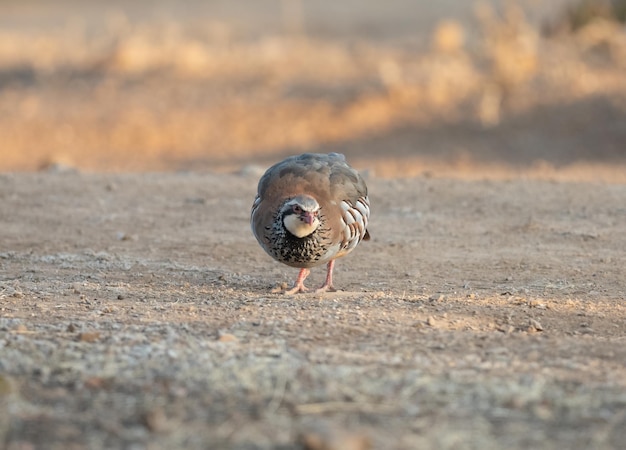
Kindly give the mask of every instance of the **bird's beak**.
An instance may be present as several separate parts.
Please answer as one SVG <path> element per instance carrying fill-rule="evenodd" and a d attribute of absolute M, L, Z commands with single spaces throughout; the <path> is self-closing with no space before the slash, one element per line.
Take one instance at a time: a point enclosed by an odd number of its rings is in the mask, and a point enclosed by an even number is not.
<path fill-rule="evenodd" d="M 312 213 L 308 211 L 303 212 L 303 216 L 304 220 L 307 224 L 312 225 L 315 219 L 315 215 Z"/>

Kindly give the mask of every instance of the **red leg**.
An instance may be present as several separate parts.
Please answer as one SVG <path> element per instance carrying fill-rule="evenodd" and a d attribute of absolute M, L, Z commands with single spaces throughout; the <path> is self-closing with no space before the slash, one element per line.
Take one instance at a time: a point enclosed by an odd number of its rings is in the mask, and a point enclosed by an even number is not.
<path fill-rule="evenodd" d="M 315 291 L 318 293 L 326 292 L 328 291 L 332 292 L 336 290 L 333 286 L 332 281 L 332 276 L 335 260 L 331 260 L 327 265 L 327 274 L 325 282 L 320 288 Z"/>
<path fill-rule="evenodd" d="M 291 295 L 300 292 L 306 292 L 308 289 L 304 286 L 304 282 L 310 272 L 310 270 L 306 268 L 302 268 L 300 271 L 294 286 L 292 289 L 285 291 L 285 294 Z"/>

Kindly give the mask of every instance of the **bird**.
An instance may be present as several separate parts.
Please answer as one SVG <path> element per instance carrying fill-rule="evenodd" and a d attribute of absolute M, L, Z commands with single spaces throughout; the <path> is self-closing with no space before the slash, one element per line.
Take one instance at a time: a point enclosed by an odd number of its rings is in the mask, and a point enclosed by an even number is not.
<path fill-rule="evenodd" d="M 335 260 L 348 254 L 363 240 L 370 240 L 368 228 L 370 205 L 367 186 L 362 176 L 346 162 L 345 155 L 338 153 L 305 153 L 289 157 L 271 166 L 259 180 L 257 193 L 251 209 L 251 227 L 254 235 L 262 248 L 275 260 L 300 270 L 293 288 L 286 290 L 285 295 L 309 291 L 304 282 L 312 267 L 327 264 L 325 283 L 315 292 L 335 291 L 333 284 L 333 272 Z"/>

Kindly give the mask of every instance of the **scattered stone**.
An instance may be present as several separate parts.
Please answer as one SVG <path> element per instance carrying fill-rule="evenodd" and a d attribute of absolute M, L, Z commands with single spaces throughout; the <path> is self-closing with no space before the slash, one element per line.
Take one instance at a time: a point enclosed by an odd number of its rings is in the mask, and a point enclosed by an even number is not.
<path fill-rule="evenodd" d="M 128 234 L 124 232 L 117 232 L 116 234 L 116 238 L 121 241 L 137 241 L 138 239 L 138 235 L 136 234 Z"/>
<path fill-rule="evenodd" d="M 273 288 L 270 292 L 273 293 L 279 293 L 283 292 L 288 289 L 288 284 L 284 282 L 281 283 Z"/>
<path fill-rule="evenodd" d="M 67 326 L 66 331 L 72 333 L 76 331 L 77 327 L 72 323 L 71 323 Z"/>
<path fill-rule="evenodd" d="M 239 170 L 239 175 L 243 176 L 258 177 L 262 176 L 266 170 L 267 169 L 260 166 L 256 165 L 249 164 L 241 168 L 240 172 Z"/>
<path fill-rule="evenodd" d="M 554 413 L 552 409 L 549 405 L 543 404 L 536 404 L 532 409 L 532 413 L 540 419 L 545 421 L 554 420 Z"/>
<path fill-rule="evenodd" d="M 95 342 L 99 340 L 101 336 L 99 332 L 82 332 L 77 336 L 77 340 L 81 342 L 86 342 L 91 343 Z"/>
<path fill-rule="evenodd" d="M 166 415 L 164 411 L 160 408 L 156 408 L 146 412 L 143 417 L 143 422 L 147 429 L 155 433 L 160 433 L 165 432 L 169 429 L 168 420 Z"/>
<path fill-rule="evenodd" d="M 78 169 L 66 161 L 58 160 L 57 161 L 53 160 L 45 163 L 40 166 L 40 171 L 55 174 L 75 174 L 80 173 Z"/>
<path fill-rule="evenodd" d="M 25 324 L 19 324 L 15 327 L 14 332 L 17 333 L 28 333 L 29 331 Z"/>
<path fill-rule="evenodd" d="M 543 331 L 544 329 L 542 325 L 536 320 L 531 318 L 530 320 L 529 318 L 529 331 Z"/>
<path fill-rule="evenodd" d="M 238 342 L 238 338 L 232 334 L 228 333 L 220 333 L 218 337 L 218 341 L 221 342 Z"/>
<path fill-rule="evenodd" d="M 101 389 L 106 386 L 107 380 L 101 377 L 97 376 L 93 376 L 88 378 L 84 381 L 84 386 L 88 388 L 89 389 L 96 390 Z"/>
<path fill-rule="evenodd" d="M 528 305 L 532 308 L 541 309 L 545 309 L 547 308 L 545 304 L 538 300 L 530 300 L 528 303 Z"/>
<path fill-rule="evenodd" d="M 371 447 L 371 441 L 368 436 L 361 434 L 351 434 L 342 432 L 330 433 L 324 433 L 328 435 L 310 432 L 301 435 L 300 440 L 302 447 L 306 450 L 369 450 Z"/>
<path fill-rule="evenodd" d="M 502 332 L 506 334 L 510 334 L 514 332 L 515 331 L 515 327 L 511 325 L 501 325 L 496 328 L 497 331 Z"/>

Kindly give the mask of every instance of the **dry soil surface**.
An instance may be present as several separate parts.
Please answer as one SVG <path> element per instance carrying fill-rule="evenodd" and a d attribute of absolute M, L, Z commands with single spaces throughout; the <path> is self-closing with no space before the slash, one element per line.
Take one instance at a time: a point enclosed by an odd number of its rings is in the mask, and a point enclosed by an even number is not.
<path fill-rule="evenodd" d="M 0 174 L 0 442 L 8 449 L 148 448 L 327 449 L 503 448 L 594 449 L 621 448 L 626 440 L 626 282 L 626 185 L 521 180 L 503 181 L 464 181 L 422 177 L 390 180 L 368 178 L 372 202 L 371 239 L 336 265 L 337 293 L 285 296 L 279 289 L 295 280 L 296 271 L 270 260 L 255 242 L 247 221 L 259 174 L 250 170 L 238 175 L 192 174 L 95 175 L 72 173 Z M 311 285 L 323 281 L 322 267 L 311 275 Z"/>

